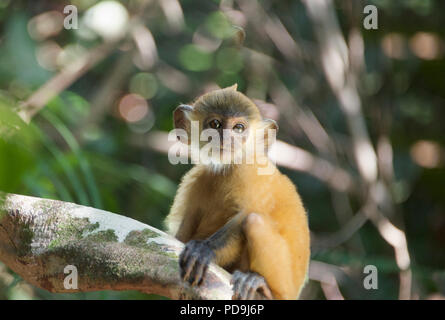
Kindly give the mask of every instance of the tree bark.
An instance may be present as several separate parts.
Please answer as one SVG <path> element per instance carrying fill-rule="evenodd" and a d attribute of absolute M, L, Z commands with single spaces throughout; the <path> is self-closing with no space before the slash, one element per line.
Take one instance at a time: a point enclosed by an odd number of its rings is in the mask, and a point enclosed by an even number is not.
<path fill-rule="evenodd" d="M 109 290 L 136 290 L 146 293 L 158 294 L 173 299 L 231 299 L 232 293 L 230 282 L 230 274 L 216 265 L 211 265 L 204 283 L 199 287 L 191 287 L 179 278 L 178 256 L 184 245 L 171 236 L 157 229 L 127 217 L 101 210 L 65 202 L 11 194 L 0 193 L 0 260 L 29 283 L 52 292 L 67 292 Z M 67 289 L 63 282 L 71 272 L 64 273 L 65 267 L 69 265 L 76 266 L 78 275 L 77 289 Z"/>

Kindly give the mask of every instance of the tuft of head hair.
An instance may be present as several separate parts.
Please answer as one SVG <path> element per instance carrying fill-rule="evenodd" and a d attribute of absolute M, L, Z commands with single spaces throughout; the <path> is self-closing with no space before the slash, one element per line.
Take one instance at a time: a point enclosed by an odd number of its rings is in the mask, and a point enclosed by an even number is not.
<path fill-rule="evenodd" d="M 195 111 L 199 113 L 210 114 L 214 113 L 219 114 L 225 117 L 244 117 L 249 120 L 260 120 L 261 116 L 258 108 L 250 99 L 240 92 L 237 91 L 237 84 L 236 84 L 229 87 L 212 91 L 201 96 L 193 103 Z"/>

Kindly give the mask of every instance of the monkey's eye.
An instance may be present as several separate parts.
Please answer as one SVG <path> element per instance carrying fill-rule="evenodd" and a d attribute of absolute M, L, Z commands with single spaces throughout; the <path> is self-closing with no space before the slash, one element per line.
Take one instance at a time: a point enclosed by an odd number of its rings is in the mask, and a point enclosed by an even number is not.
<path fill-rule="evenodd" d="M 219 129 L 221 126 L 221 122 L 218 120 L 215 119 L 209 122 L 209 126 L 214 129 Z"/>
<path fill-rule="evenodd" d="M 237 124 L 233 127 L 233 131 L 237 133 L 241 133 L 245 130 L 245 126 L 243 124 L 239 123 Z"/>

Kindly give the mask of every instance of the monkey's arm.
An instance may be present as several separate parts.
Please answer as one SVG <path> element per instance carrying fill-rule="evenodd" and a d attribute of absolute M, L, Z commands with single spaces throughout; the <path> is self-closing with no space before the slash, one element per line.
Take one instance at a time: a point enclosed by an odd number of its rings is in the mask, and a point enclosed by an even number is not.
<path fill-rule="evenodd" d="M 239 213 L 233 217 L 221 228 L 208 238 L 204 240 L 192 240 L 188 242 L 180 256 L 181 277 L 186 281 L 193 285 L 200 285 L 204 279 L 209 263 L 214 262 L 222 266 L 229 264 L 239 257 L 241 253 L 243 239 L 244 237 L 242 227 L 243 222 L 245 218 L 245 214 Z"/>
<path fill-rule="evenodd" d="M 242 228 L 242 225 L 246 216 L 244 213 L 239 213 L 232 218 L 220 229 L 207 239 L 205 240 L 209 246 L 215 254 L 215 261 L 218 265 L 223 266 L 227 265 L 233 262 L 236 258 L 240 256 L 242 248 L 242 244 L 244 240 L 244 236 Z"/>
<path fill-rule="evenodd" d="M 192 187 L 189 182 L 191 180 L 186 177 L 181 184 L 180 184 L 169 214 L 166 219 L 165 222 L 168 233 L 175 236 L 179 241 L 186 242 L 190 240 L 200 221 L 200 211 L 195 201 L 191 201 L 190 191 Z"/>

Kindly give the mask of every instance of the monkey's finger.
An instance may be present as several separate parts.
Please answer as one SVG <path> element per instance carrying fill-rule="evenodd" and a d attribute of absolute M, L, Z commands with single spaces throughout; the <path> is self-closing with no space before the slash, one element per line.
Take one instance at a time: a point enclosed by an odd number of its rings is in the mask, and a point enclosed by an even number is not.
<path fill-rule="evenodd" d="M 182 269 L 185 265 L 189 255 L 190 249 L 188 246 L 186 246 L 181 253 L 179 257 L 179 264 Z"/>
<path fill-rule="evenodd" d="M 185 275 L 185 271 L 187 264 L 187 257 L 184 251 L 183 251 L 180 256 L 179 259 L 180 273 L 180 277 L 183 279 Z"/>
<path fill-rule="evenodd" d="M 181 254 L 186 261 L 194 251 L 196 246 L 195 241 L 191 240 L 185 246 Z"/>
<path fill-rule="evenodd" d="M 194 261 L 191 262 L 191 263 L 184 267 L 183 272 L 182 280 L 189 282 L 192 271 L 193 271 Z"/>
<path fill-rule="evenodd" d="M 257 291 L 258 287 L 258 280 L 256 277 L 252 277 L 248 279 L 246 284 L 247 288 L 246 300 L 253 300 Z"/>
<path fill-rule="evenodd" d="M 235 271 L 235 272 L 232 276 L 230 280 L 230 284 L 233 285 L 234 285 L 235 281 L 235 276 L 237 271 Z"/>
<path fill-rule="evenodd" d="M 202 262 L 202 260 L 203 258 L 199 256 L 195 253 L 195 254 L 197 257 L 194 264 L 193 263 L 193 267 L 191 267 L 191 271 L 189 276 L 188 279 L 189 284 L 195 286 L 198 279 L 196 278 L 199 276 L 199 272 Z"/>
<path fill-rule="evenodd" d="M 180 270 L 180 278 L 185 281 L 186 279 L 186 273 L 187 269 L 184 265 L 184 267 L 181 267 Z"/>
<path fill-rule="evenodd" d="M 192 254 L 187 260 L 185 265 L 183 269 L 184 274 L 182 278 L 186 281 L 189 279 L 191 274 L 193 270 L 198 257 L 194 254 Z"/>
<path fill-rule="evenodd" d="M 241 281 L 238 280 L 240 279 L 234 279 L 233 284 L 233 289 L 234 295 L 233 293 L 232 299 L 235 300 L 239 299 L 239 295 L 240 289 Z"/>
<path fill-rule="evenodd" d="M 238 271 L 235 271 L 232 277 L 231 282 L 233 284 L 233 288 L 234 294 L 232 298 L 232 299 L 237 300 L 241 299 L 240 293 L 241 295 L 242 288 L 247 277 L 247 274 L 237 270 Z"/>
<path fill-rule="evenodd" d="M 192 241 L 188 242 L 185 247 L 181 253 L 179 259 L 179 263 L 181 271 L 181 278 L 185 279 L 183 278 L 186 276 L 186 272 L 189 267 L 189 266 L 191 262 L 192 264 L 191 257 L 194 252 L 195 243 Z"/>
<path fill-rule="evenodd" d="M 268 300 L 272 300 L 274 299 L 272 293 L 270 289 L 266 283 L 265 283 L 259 287 L 259 291 L 263 293 L 263 294 Z"/>
<path fill-rule="evenodd" d="M 205 262 L 207 263 L 202 264 L 201 273 L 199 275 L 199 279 L 197 285 L 200 286 L 204 281 L 206 277 L 208 268 L 209 266 L 210 261 Z"/>
<path fill-rule="evenodd" d="M 180 278 L 183 279 L 184 279 L 185 273 L 186 265 L 183 259 L 180 259 L 179 266 L 180 264 Z"/>
<path fill-rule="evenodd" d="M 231 278 L 230 283 L 233 284 L 238 281 L 239 281 L 239 280 L 243 275 L 243 273 L 237 270 L 233 273 L 233 274 Z"/>
<path fill-rule="evenodd" d="M 206 260 L 208 259 L 204 259 L 200 261 L 199 261 L 195 264 L 194 271 L 192 274 L 193 281 L 192 284 L 193 286 L 201 284 L 204 276 L 206 274 L 204 274 L 206 267 L 208 264 Z"/>
<path fill-rule="evenodd" d="M 199 267 L 199 260 L 197 260 L 191 269 L 190 273 L 187 279 L 187 281 L 191 286 L 195 285 L 196 278 L 196 274 Z"/>
<path fill-rule="evenodd" d="M 246 275 L 243 280 L 241 286 L 240 290 L 239 299 L 243 300 L 247 300 L 250 288 L 254 287 L 255 277 L 249 276 L 251 275 Z"/>

